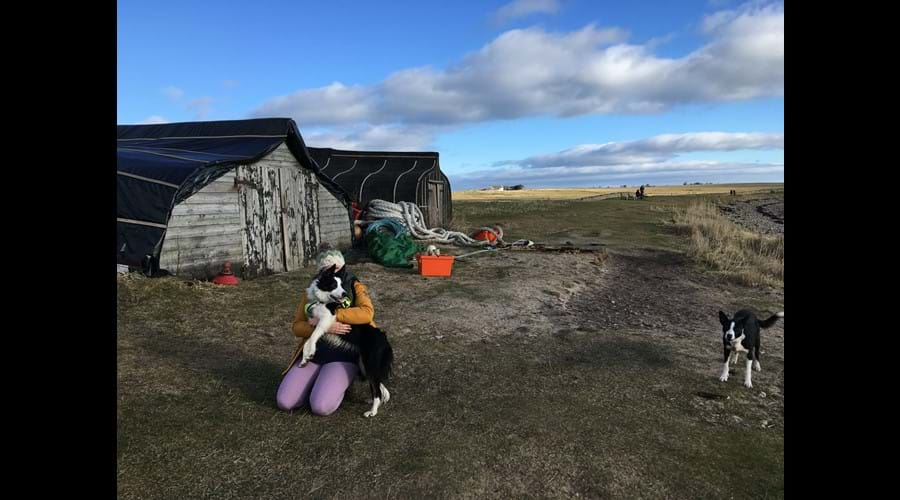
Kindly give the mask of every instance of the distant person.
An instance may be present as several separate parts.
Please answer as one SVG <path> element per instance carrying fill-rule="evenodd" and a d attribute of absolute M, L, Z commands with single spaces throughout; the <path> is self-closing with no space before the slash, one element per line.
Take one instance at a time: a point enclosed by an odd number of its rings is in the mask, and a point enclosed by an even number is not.
<path fill-rule="evenodd" d="M 640 193 L 640 197 L 643 199 L 645 191 L 645 186 L 643 185 L 641 185 L 639 189 Z"/>

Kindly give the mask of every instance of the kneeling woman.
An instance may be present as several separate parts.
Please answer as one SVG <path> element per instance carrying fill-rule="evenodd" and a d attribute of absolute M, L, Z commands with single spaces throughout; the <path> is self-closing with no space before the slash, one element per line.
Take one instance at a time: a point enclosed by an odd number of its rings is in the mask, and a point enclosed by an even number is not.
<path fill-rule="evenodd" d="M 338 409 L 348 388 L 358 374 L 357 354 L 338 349 L 325 342 L 319 342 L 314 357 L 303 367 L 299 367 L 303 344 L 314 330 L 316 319 L 307 317 L 306 310 L 307 299 L 305 292 L 296 311 L 292 327 L 293 332 L 300 342 L 285 373 L 276 395 L 278 408 L 287 411 L 292 410 L 308 402 L 312 412 L 317 415 L 329 415 Z M 349 332 L 352 324 L 370 324 L 374 327 L 374 308 L 365 286 L 346 268 L 344 259 L 340 251 L 330 250 L 319 255 L 317 262 L 317 271 L 336 265 L 336 276 L 341 279 L 344 288 L 351 295 L 348 307 L 340 308 L 335 311 L 336 320 L 327 333 L 343 335 Z"/>

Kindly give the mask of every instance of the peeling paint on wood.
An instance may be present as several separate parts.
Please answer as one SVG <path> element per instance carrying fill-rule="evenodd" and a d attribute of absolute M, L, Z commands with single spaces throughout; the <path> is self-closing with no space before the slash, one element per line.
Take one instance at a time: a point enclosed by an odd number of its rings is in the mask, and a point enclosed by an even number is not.
<path fill-rule="evenodd" d="M 205 272 L 220 267 L 225 260 L 230 260 L 245 278 L 298 269 L 314 262 L 320 241 L 328 241 L 338 249 L 350 246 L 350 222 L 347 208 L 320 184 L 312 172 L 301 167 L 283 144 L 267 157 L 255 164 L 240 166 L 212 183 L 175 207 L 163 249 L 162 267 L 177 273 L 181 270 L 199 269 Z"/>

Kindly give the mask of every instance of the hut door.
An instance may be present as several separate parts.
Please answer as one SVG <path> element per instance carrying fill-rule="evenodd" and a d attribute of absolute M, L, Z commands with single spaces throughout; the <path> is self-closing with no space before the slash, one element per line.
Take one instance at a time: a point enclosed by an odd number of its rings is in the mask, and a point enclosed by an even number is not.
<path fill-rule="evenodd" d="M 243 234 L 244 258 L 244 276 L 249 277 L 285 271 L 281 212 L 281 199 L 279 195 L 279 176 L 278 169 L 255 165 L 237 167 L 235 183 L 239 185 L 239 200 Z"/>
<path fill-rule="evenodd" d="M 442 219 L 442 205 L 444 194 L 444 182 L 436 181 L 427 180 L 427 187 L 428 222 L 430 227 L 441 227 L 444 223 Z"/>
<path fill-rule="evenodd" d="M 295 168 L 277 168 L 256 165 L 238 167 L 235 181 L 239 186 L 239 201 L 243 233 L 244 259 L 244 276 L 248 277 L 300 269 L 314 255 L 318 239 L 318 228 L 315 223 L 318 219 L 316 186 L 313 173 Z"/>
<path fill-rule="evenodd" d="M 301 173 L 298 169 L 279 169 L 280 177 L 281 215 L 284 259 L 285 270 L 292 271 L 303 267 L 304 254 L 302 242 L 303 236 L 303 230 L 306 220 L 303 201 L 305 188 Z"/>

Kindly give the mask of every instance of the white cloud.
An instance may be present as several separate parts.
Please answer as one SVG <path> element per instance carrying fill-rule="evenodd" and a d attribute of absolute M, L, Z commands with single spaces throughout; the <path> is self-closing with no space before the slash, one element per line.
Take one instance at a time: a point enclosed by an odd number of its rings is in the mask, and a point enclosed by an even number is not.
<path fill-rule="evenodd" d="M 174 86 L 168 86 L 162 89 L 162 93 L 172 101 L 176 101 L 182 98 L 185 94 L 184 90 Z"/>
<path fill-rule="evenodd" d="M 212 110 L 213 98 L 208 96 L 204 96 L 190 101 L 185 108 L 194 112 L 196 118 L 200 120 L 206 119 Z"/>
<path fill-rule="evenodd" d="M 681 153 L 711 151 L 761 150 L 784 149 L 784 135 L 780 133 L 745 133 L 699 132 L 680 134 L 666 134 L 640 140 L 599 144 L 585 144 L 572 147 L 558 153 L 536 156 L 524 159 L 499 162 L 494 165 L 517 165 L 531 168 L 623 165 L 659 162 L 670 159 Z"/>
<path fill-rule="evenodd" d="M 784 164 L 705 161 L 665 161 L 638 164 L 607 166 L 597 166 L 532 168 L 514 167 L 479 171 L 456 175 L 448 174 L 455 189 L 467 189 L 483 187 L 496 184 L 522 184 L 533 187 L 566 186 L 586 186 L 617 185 L 627 183 L 654 184 L 692 182 L 696 180 L 711 180 L 715 179 L 732 182 L 741 177 L 754 176 L 758 179 L 762 176 L 771 179 L 783 179 Z"/>
<path fill-rule="evenodd" d="M 289 95 L 272 98 L 251 114 L 255 116 L 287 116 L 295 118 L 300 126 L 316 126 L 338 124 L 350 124 L 361 121 L 367 121 L 374 117 L 372 90 L 361 86 L 349 87 L 337 82 L 328 86 L 315 89 L 301 90 Z"/>
<path fill-rule="evenodd" d="M 504 5 L 495 11 L 491 17 L 494 23 L 499 25 L 504 24 L 512 20 L 540 13 L 549 14 L 554 14 L 559 11 L 560 7 L 558 0 L 516 0 Z"/>
<path fill-rule="evenodd" d="M 308 131 L 304 130 L 303 135 L 307 144 L 314 147 L 329 147 L 337 149 L 357 150 L 416 151 L 428 150 L 434 136 L 437 132 L 433 127 L 421 126 L 407 127 L 378 125 L 380 126 L 365 126 L 336 131 L 332 130 L 316 130 Z"/>
<path fill-rule="evenodd" d="M 480 187 L 492 184 L 517 184 L 522 183 L 540 186 L 563 185 L 591 185 L 620 184 L 622 180 L 633 180 L 640 183 L 655 182 L 683 182 L 701 176 L 715 176 L 727 180 L 729 176 L 756 175 L 783 176 L 784 166 L 780 164 L 717 161 L 713 160 L 676 160 L 679 154 L 701 152 L 723 152 L 743 150 L 771 150 L 784 148 L 784 135 L 780 133 L 745 133 L 700 132 L 681 134 L 665 134 L 639 140 L 601 144 L 578 145 L 557 153 L 495 163 L 493 168 L 450 177 L 452 182 L 461 186 Z"/>
<path fill-rule="evenodd" d="M 162 124 L 170 122 L 165 118 L 161 116 L 157 115 L 151 115 L 139 123 L 142 124 Z"/>
<path fill-rule="evenodd" d="M 574 32 L 554 33 L 537 28 L 511 30 L 445 68 L 419 67 L 400 70 L 374 85 L 351 85 L 339 82 L 320 88 L 306 89 L 270 99 L 252 112 L 251 116 L 291 116 L 302 127 L 344 127 L 347 135 L 362 127 L 450 127 L 487 121 L 539 116 L 567 117 L 590 114 L 627 113 L 657 113 L 681 104 L 743 100 L 784 94 L 784 3 L 765 5 L 754 2 L 739 8 L 713 14 L 704 19 L 702 32 L 709 42 L 682 57 L 660 57 L 653 52 L 660 40 L 654 38 L 644 44 L 626 43 L 627 33 L 619 28 L 599 28 L 591 24 Z"/>

